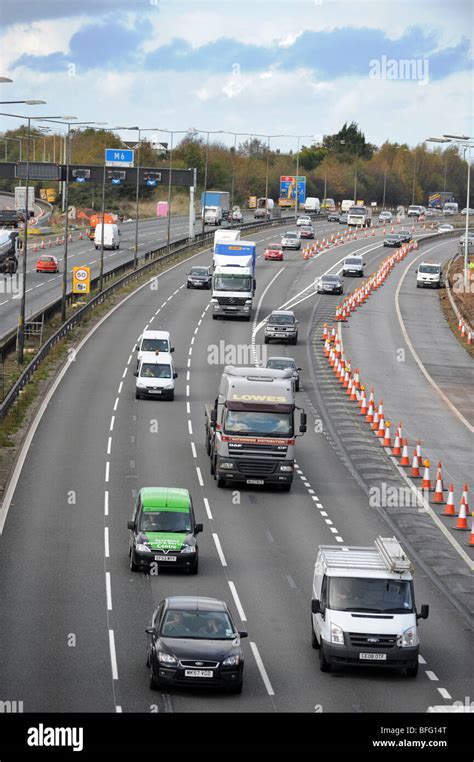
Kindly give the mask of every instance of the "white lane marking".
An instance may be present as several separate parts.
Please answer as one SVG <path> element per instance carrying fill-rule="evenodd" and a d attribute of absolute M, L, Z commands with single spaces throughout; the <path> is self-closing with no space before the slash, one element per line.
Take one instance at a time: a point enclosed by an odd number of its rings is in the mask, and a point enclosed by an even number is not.
<path fill-rule="evenodd" d="M 199 326 L 202 321 L 200 320 L 198 323 L 197 327 L 195 328 L 194 335 L 196 335 L 199 329 Z"/>
<path fill-rule="evenodd" d="M 189 443 L 191 444 L 192 453 L 194 458 L 197 458 L 197 454 L 196 449 L 194 442 Z"/>
<path fill-rule="evenodd" d="M 204 485 L 204 480 L 203 482 L 201 471 L 199 467 L 196 467 L 196 470 L 198 478 L 199 483 L 202 488 Z"/>
<path fill-rule="evenodd" d="M 439 680 L 435 673 L 429 670 L 426 670 L 425 673 L 430 680 L 433 681 L 437 681 Z"/>
<path fill-rule="evenodd" d="M 200 326 L 202 322 L 202 318 L 200 318 L 197 324 L 198 327 Z M 196 328 L 196 332 L 198 329 L 198 328 Z"/>
<path fill-rule="evenodd" d="M 179 288 L 177 288 L 173 293 L 173 295 L 175 295 L 179 292 Z"/>
<path fill-rule="evenodd" d="M 269 696 L 275 695 L 270 681 L 264 665 L 258 650 L 257 646 L 254 642 L 250 642 L 250 646 L 266 689 Z"/>
<path fill-rule="evenodd" d="M 437 689 L 443 698 L 448 700 L 452 700 L 452 697 L 447 690 L 448 689 L 438 687 Z"/>
<path fill-rule="evenodd" d="M 471 433 L 474 433 L 474 428 L 456 407 L 437 384 L 428 372 L 415 349 L 409 337 L 400 309 L 399 298 L 400 290 L 406 275 L 416 261 L 431 251 L 446 244 L 443 242 L 425 249 L 425 250 L 407 265 L 397 287 L 395 295 L 395 307 L 397 316 L 404 339 L 416 363 L 426 379 L 452 411 Z"/>
<path fill-rule="evenodd" d="M 111 453 L 112 437 L 108 437 L 107 451 L 107 455 L 110 455 Z"/>
<path fill-rule="evenodd" d="M 328 516 L 327 512 L 323 510 L 320 510 L 320 515 L 324 517 Z M 321 507 L 322 509 L 322 506 Z"/>
<path fill-rule="evenodd" d="M 195 340 L 195 336 L 193 336 L 190 343 L 192 344 L 190 345 L 193 345 Z"/>
<path fill-rule="evenodd" d="M 109 461 L 106 462 L 105 477 L 105 482 L 109 482 L 109 475 L 110 465 Z"/>
<path fill-rule="evenodd" d="M 113 680 L 118 680 L 118 674 L 116 652 L 115 648 L 114 631 L 111 629 L 109 629 L 109 646 L 110 650 L 111 662 L 112 674 Z"/>
<path fill-rule="evenodd" d="M 186 410 L 187 414 L 190 414 L 190 404 L 188 400 L 186 403 Z"/>
<path fill-rule="evenodd" d="M 339 542 L 343 542 L 343 538 L 339 535 L 336 535 L 335 538 L 335 540 Z"/>
<path fill-rule="evenodd" d="M 237 592 L 235 585 L 232 581 L 228 580 L 228 584 L 230 589 L 237 609 L 242 622 L 248 621 L 245 614 Z"/>
<path fill-rule="evenodd" d="M 187 363 L 187 364 L 188 369 L 191 365 L 191 360 L 192 359 L 188 358 Z"/>
<path fill-rule="evenodd" d="M 109 529 L 108 527 L 104 527 L 104 542 L 105 558 L 109 558 L 110 553 L 109 544 Z"/>
<path fill-rule="evenodd" d="M 331 532 L 335 534 L 339 533 L 338 532 L 338 530 L 334 527 L 329 527 Z"/>
<path fill-rule="evenodd" d="M 324 520 L 327 525 L 332 525 L 333 523 L 331 519 L 327 518 L 324 519 Z"/>
<path fill-rule="evenodd" d="M 120 705 L 116 705 L 115 710 L 116 708 L 116 713 L 122 713 L 122 707 Z"/>
<path fill-rule="evenodd" d="M 127 366 L 129 365 L 132 359 L 132 355 L 131 353 L 127 361 Z"/>
<path fill-rule="evenodd" d="M 212 535 L 222 566 L 227 566 L 227 563 L 223 553 L 220 541 L 217 534 L 213 533 Z"/>
<path fill-rule="evenodd" d="M 114 407 L 113 410 L 116 411 L 118 406 L 119 400 L 118 396 L 115 401 Z"/>
<path fill-rule="evenodd" d="M 186 385 L 186 396 L 189 397 L 190 395 L 189 389 L 189 385 Z"/>
<path fill-rule="evenodd" d="M 104 494 L 104 515 L 107 516 L 109 515 L 109 492 L 106 490 Z"/>
<path fill-rule="evenodd" d="M 121 381 L 118 388 L 118 392 L 116 393 L 120 394 L 122 390 L 123 386 L 123 381 Z"/>
<path fill-rule="evenodd" d="M 190 379 L 190 372 L 191 371 L 187 370 L 186 379 L 186 381 L 189 381 Z"/>
<path fill-rule="evenodd" d="M 427 663 L 425 659 L 419 654 L 418 659 L 419 663 L 421 664 L 425 664 Z"/>
<path fill-rule="evenodd" d="M 106 590 L 107 606 L 107 610 L 111 611 L 112 609 L 111 583 L 110 572 L 106 572 Z"/>
<path fill-rule="evenodd" d="M 308 493 L 311 495 L 314 495 L 314 490 L 312 489 L 308 489 Z"/>
<path fill-rule="evenodd" d="M 203 498 L 204 503 L 207 515 L 210 520 L 214 519 L 213 518 L 210 507 L 209 502 L 207 498 Z"/>
<path fill-rule="evenodd" d="M 125 377 L 127 373 L 128 367 L 126 367 L 123 373 L 122 378 L 126 378 Z"/>
<path fill-rule="evenodd" d="M 320 509 L 324 508 L 323 507 L 323 506 L 320 502 L 316 502 L 316 506 Z M 314 500 L 318 501 L 318 498 L 316 496 L 312 499 L 316 499 Z"/>
<path fill-rule="evenodd" d="M 192 426 L 192 424 L 191 420 L 188 420 L 188 430 L 190 435 L 194 434 L 193 433 Z"/>
<path fill-rule="evenodd" d="M 190 355 L 192 355 L 193 348 L 191 347 L 190 346 L 188 353 Z"/>
<path fill-rule="evenodd" d="M 110 427 L 110 431 L 113 431 L 115 419 L 115 416 L 112 416 L 111 419 Z"/>

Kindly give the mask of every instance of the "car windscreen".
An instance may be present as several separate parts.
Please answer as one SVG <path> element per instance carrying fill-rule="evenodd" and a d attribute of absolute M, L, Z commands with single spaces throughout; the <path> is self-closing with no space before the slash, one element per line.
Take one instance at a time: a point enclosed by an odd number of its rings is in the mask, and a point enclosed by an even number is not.
<path fill-rule="evenodd" d="M 296 367 L 294 361 L 282 359 L 269 359 L 267 362 L 266 367 L 275 369 L 284 370 L 288 368 L 292 369 L 292 370 Z"/>
<path fill-rule="evenodd" d="M 268 250 L 275 251 L 280 251 L 281 249 L 280 245 L 276 244 L 271 244 L 268 246 Z"/>
<path fill-rule="evenodd" d="M 224 433 L 231 434 L 250 436 L 270 437 L 274 436 L 289 437 L 293 436 L 293 413 L 288 413 L 226 410 L 224 424 Z"/>
<path fill-rule="evenodd" d="M 366 214 L 366 212 L 363 208 L 359 207 L 351 207 L 353 208 L 349 209 L 348 214 L 353 215 L 357 215 L 362 216 Z"/>
<path fill-rule="evenodd" d="M 140 531 L 145 532 L 191 532 L 191 519 L 190 514 L 186 511 L 158 511 L 145 511 L 141 514 L 139 526 Z"/>
<path fill-rule="evenodd" d="M 143 363 L 140 370 L 140 377 L 146 378 L 150 378 L 171 379 L 171 368 L 169 364 L 151 363 Z"/>
<path fill-rule="evenodd" d="M 140 350 L 141 352 L 149 351 L 153 352 L 158 350 L 162 352 L 169 352 L 169 343 L 167 339 L 151 338 L 143 338 Z"/>
<path fill-rule="evenodd" d="M 191 268 L 190 273 L 190 275 L 195 276 L 208 276 L 208 272 L 206 268 Z"/>
<path fill-rule="evenodd" d="M 420 273 L 433 274 L 439 274 L 440 270 L 440 267 L 436 265 L 420 265 L 419 267 L 419 271 Z"/>
<path fill-rule="evenodd" d="M 293 232 L 288 232 L 284 234 L 284 238 L 297 238 L 297 234 Z"/>
<path fill-rule="evenodd" d="M 413 603 L 411 583 L 409 581 L 377 578 L 362 578 L 330 577 L 328 588 L 328 608 L 344 611 L 364 611 L 380 613 L 413 613 Z"/>
<path fill-rule="evenodd" d="M 323 275 L 320 279 L 324 282 L 330 282 L 332 283 L 339 282 L 339 276 L 335 275 Z"/>
<path fill-rule="evenodd" d="M 293 316 L 289 315 L 272 315 L 269 320 L 270 324 L 283 325 L 293 325 L 294 321 Z"/>
<path fill-rule="evenodd" d="M 357 258 L 347 258 L 345 261 L 345 265 L 354 265 L 361 266 L 362 264 L 361 260 Z"/>
<path fill-rule="evenodd" d="M 213 640 L 233 640 L 237 634 L 227 613 L 223 611 L 170 610 L 166 614 L 160 632 L 160 637 L 171 638 L 177 638 Z"/>
<path fill-rule="evenodd" d="M 242 291 L 247 292 L 251 290 L 252 286 L 251 276 L 247 276 L 227 274 L 214 274 L 214 289 L 220 291 Z"/>

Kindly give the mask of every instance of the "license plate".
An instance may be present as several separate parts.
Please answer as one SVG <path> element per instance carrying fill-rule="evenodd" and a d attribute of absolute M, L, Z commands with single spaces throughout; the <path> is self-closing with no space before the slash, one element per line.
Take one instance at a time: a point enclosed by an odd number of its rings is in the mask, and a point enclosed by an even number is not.
<path fill-rule="evenodd" d="M 177 558 L 178 557 L 173 556 L 163 555 L 155 555 L 154 558 L 155 561 L 174 562 L 176 562 Z"/>
<path fill-rule="evenodd" d="M 252 479 L 247 479 L 246 482 L 248 484 L 264 485 L 264 480 Z"/>
<path fill-rule="evenodd" d="M 186 669 L 185 672 L 185 676 L 187 677 L 212 678 L 213 676 L 213 671 L 209 670 L 190 669 Z"/>
<path fill-rule="evenodd" d="M 231 307 L 226 307 L 226 310 L 229 311 L 233 311 L 237 310 L 237 307 L 233 306 L 229 306 Z"/>
<path fill-rule="evenodd" d="M 386 653 L 360 653 L 359 656 L 360 659 L 371 660 L 383 661 L 386 660 Z"/>
<path fill-rule="evenodd" d="M 161 394 L 162 392 L 162 390 L 160 389 L 150 389 L 149 388 L 148 393 L 153 394 Z"/>

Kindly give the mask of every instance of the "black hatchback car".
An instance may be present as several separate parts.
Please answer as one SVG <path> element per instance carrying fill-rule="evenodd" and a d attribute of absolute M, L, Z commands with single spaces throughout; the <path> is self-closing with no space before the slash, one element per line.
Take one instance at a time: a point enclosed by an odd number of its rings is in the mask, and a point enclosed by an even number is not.
<path fill-rule="evenodd" d="M 339 275 L 335 274 L 323 274 L 319 279 L 317 283 L 317 293 L 330 293 L 343 294 L 343 282 Z"/>
<path fill-rule="evenodd" d="M 149 683 L 152 690 L 160 689 L 166 686 L 192 686 L 202 688 L 220 688 L 232 693 L 242 693 L 244 658 L 240 640 L 247 636 L 247 631 L 237 631 L 226 602 L 211 598 L 194 596 L 173 596 L 165 599 L 159 604 L 153 615 L 151 625 L 145 629 L 148 636 L 146 662 L 149 669 Z"/>
<path fill-rule="evenodd" d="M 196 288 L 211 289 L 212 281 L 212 271 L 210 267 L 197 266 L 193 266 L 190 271 L 187 278 L 187 288 Z"/>
<path fill-rule="evenodd" d="M 383 243 L 383 246 L 388 247 L 399 247 L 402 245 L 403 241 L 398 233 L 396 233 L 387 235 Z"/>

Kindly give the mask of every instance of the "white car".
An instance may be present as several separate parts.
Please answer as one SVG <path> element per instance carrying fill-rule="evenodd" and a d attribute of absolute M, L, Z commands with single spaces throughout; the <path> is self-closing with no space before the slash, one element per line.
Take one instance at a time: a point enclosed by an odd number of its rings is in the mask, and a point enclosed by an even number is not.
<path fill-rule="evenodd" d="M 136 379 L 136 399 L 157 397 L 166 398 L 170 400 L 174 400 L 175 380 L 178 375 L 174 370 L 172 358 L 171 354 L 150 352 L 143 352 L 138 369 L 135 373 Z"/>
<path fill-rule="evenodd" d="M 310 216 L 306 215 L 302 215 L 297 218 L 296 224 L 298 227 L 301 226 L 310 226 L 312 225 L 312 221 Z"/>
<path fill-rule="evenodd" d="M 454 226 L 452 224 L 446 223 L 439 226 L 437 232 L 440 233 L 451 232 L 454 230 Z"/>
<path fill-rule="evenodd" d="M 234 210 L 233 208 L 232 214 L 231 216 L 233 221 L 242 222 L 243 220 L 243 215 L 240 209 L 239 208 L 235 208 Z"/>
<path fill-rule="evenodd" d="M 393 218 L 392 212 L 388 211 L 382 211 L 379 215 L 378 219 L 380 223 L 387 222 L 391 222 Z"/>
<path fill-rule="evenodd" d="M 296 232 L 288 231 L 282 236 L 281 241 L 281 247 L 284 249 L 301 249 L 301 240 Z"/>
<path fill-rule="evenodd" d="M 467 215 L 468 210 L 467 208 L 463 208 L 460 213 L 465 216 Z M 469 209 L 469 216 L 474 215 L 474 209 L 470 208 Z"/>

